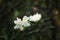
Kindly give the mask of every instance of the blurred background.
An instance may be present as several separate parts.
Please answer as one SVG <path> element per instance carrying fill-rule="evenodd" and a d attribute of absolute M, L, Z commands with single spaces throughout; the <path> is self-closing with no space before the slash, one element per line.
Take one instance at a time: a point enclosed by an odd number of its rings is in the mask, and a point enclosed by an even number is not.
<path fill-rule="evenodd" d="M 0 40 L 60 40 L 60 0 L 0 0 Z M 19 18 L 21 18 L 25 15 L 29 16 L 29 14 L 30 16 L 32 12 L 33 14 L 33 10 L 32 9 L 34 5 L 37 5 L 37 8 L 40 10 L 38 11 L 42 16 L 41 21 L 39 23 L 39 27 L 37 23 L 36 28 L 38 26 L 37 30 L 39 31 L 34 30 L 30 31 L 27 31 L 25 30 L 21 32 L 20 30 L 14 30 L 14 24 L 15 26 L 14 21 L 18 15 Z M 33 29 L 33 28 L 32 27 L 32 29 Z M 39 30 L 39 28 L 40 28 L 40 29 Z"/>

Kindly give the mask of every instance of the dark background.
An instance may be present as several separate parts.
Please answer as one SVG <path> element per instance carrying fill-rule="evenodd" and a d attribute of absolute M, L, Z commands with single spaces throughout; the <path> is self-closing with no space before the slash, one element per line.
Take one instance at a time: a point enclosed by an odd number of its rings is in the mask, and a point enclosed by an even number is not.
<path fill-rule="evenodd" d="M 20 32 L 19 30 L 14 30 L 14 28 L 13 28 L 15 24 L 14 23 L 13 21 L 14 21 L 14 19 L 18 16 L 18 17 L 22 18 L 25 15 L 29 14 L 30 12 L 32 12 L 32 8 L 34 5 L 38 5 L 41 14 L 42 14 L 42 20 L 41 20 L 41 24 L 40 25 L 44 25 L 44 27 L 42 26 L 43 28 L 46 28 L 46 30 L 43 29 L 43 31 L 39 34 L 40 40 L 60 40 L 60 0 L 0 0 L 0 40 L 36 40 L 35 38 L 38 38 L 35 36 L 36 34 L 35 34 L 36 32 L 35 32 L 34 33 L 32 32 L 32 35 L 30 36 L 30 34 L 27 36 L 26 33 L 24 34 L 24 31 L 23 32 Z M 56 13 L 56 10 L 58 13 Z M 46 27 L 48 27 L 47 29 Z M 34 30 L 33 31 L 34 31 Z"/>

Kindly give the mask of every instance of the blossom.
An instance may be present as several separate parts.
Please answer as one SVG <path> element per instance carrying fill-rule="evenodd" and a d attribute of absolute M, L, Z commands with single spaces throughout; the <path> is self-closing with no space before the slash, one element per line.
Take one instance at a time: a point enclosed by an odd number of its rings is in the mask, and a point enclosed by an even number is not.
<path fill-rule="evenodd" d="M 16 25 L 15 24 L 14 29 L 17 29 L 24 30 L 24 28 L 30 26 L 29 19 L 30 18 L 26 16 L 25 15 L 21 21 L 21 19 L 17 17 L 17 20 L 14 20 L 14 22 Z"/>
<path fill-rule="evenodd" d="M 25 16 L 21 19 L 17 17 L 17 20 L 14 20 L 14 22 L 16 25 L 15 24 L 14 29 L 21 29 L 19 30 L 23 31 L 25 27 L 29 27 L 31 25 L 30 22 L 30 21 L 34 21 L 35 22 L 40 20 L 41 18 L 41 14 L 35 13 L 37 14 L 32 15 L 34 16 L 28 16 L 30 17 Z"/>
<path fill-rule="evenodd" d="M 37 14 L 35 14 L 32 16 L 33 15 L 29 16 L 29 21 L 34 21 L 35 22 L 40 20 L 41 18 L 41 14 L 35 13 Z"/>
<path fill-rule="evenodd" d="M 30 26 L 29 17 L 25 16 L 24 16 L 22 20 L 22 25 L 24 25 L 26 27 Z"/>
<path fill-rule="evenodd" d="M 16 25 L 15 24 L 14 29 L 18 29 L 23 30 L 23 28 L 21 24 L 22 24 L 22 23 L 21 19 L 17 17 L 17 20 L 14 20 L 14 22 Z"/>

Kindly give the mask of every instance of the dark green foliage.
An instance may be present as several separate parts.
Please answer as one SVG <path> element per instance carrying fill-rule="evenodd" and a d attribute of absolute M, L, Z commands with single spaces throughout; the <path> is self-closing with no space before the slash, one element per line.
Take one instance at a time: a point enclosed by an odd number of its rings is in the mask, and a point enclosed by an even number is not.
<path fill-rule="evenodd" d="M 55 28 L 57 27 L 53 25 L 51 17 L 52 10 L 51 10 L 54 6 L 54 8 L 59 7 L 59 3 L 60 2 L 56 3 L 57 0 L 48 0 L 50 1 L 46 0 L 45 1 L 41 0 L 38 0 L 36 4 L 35 1 L 36 0 L 1 0 L 1 4 L 0 9 L 1 7 L 0 12 L 1 12 L 0 15 L 0 40 L 37 40 L 41 39 L 42 37 L 42 40 L 57 40 L 55 39 L 59 40 L 60 38 L 59 34 L 60 36 L 59 32 L 60 33 L 58 28 Z M 39 12 L 42 16 L 41 20 L 38 22 L 37 22 L 32 26 L 28 28 L 27 28 L 23 31 L 18 30 L 14 30 L 14 27 L 15 25 L 13 21 L 15 20 L 17 16 L 20 18 L 21 18 L 25 15 L 30 16 L 28 15 L 32 15 L 30 13 L 32 12 L 32 8 L 35 4 L 39 6 Z M 56 29 L 58 29 L 57 31 L 56 33 Z M 57 6 L 57 4 L 58 4 L 58 5 Z M 41 35 L 41 38 L 40 37 Z"/>

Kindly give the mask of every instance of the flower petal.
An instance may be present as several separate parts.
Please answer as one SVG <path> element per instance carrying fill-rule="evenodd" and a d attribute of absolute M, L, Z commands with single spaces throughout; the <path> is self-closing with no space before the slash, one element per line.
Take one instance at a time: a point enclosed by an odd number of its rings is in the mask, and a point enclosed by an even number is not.
<path fill-rule="evenodd" d="M 14 23 L 17 24 L 21 24 L 21 19 L 17 18 L 17 20 L 14 20 Z"/>
<path fill-rule="evenodd" d="M 34 21 L 35 22 L 40 20 L 41 18 L 41 14 L 35 13 L 37 14 L 33 14 L 35 15 L 29 17 L 29 21 Z"/>
<path fill-rule="evenodd" d="M 24 28 L 22 25 L 16 25 L 15 24 L 14 29 L 20 29 L 21 31 L 25 29 Z"/>
<path fill-rule="evenodd" d="M 25 16 L 24 16 L 22 20 L 23 21 L 28 21 L 29 19 L 29 17 Z"/>

